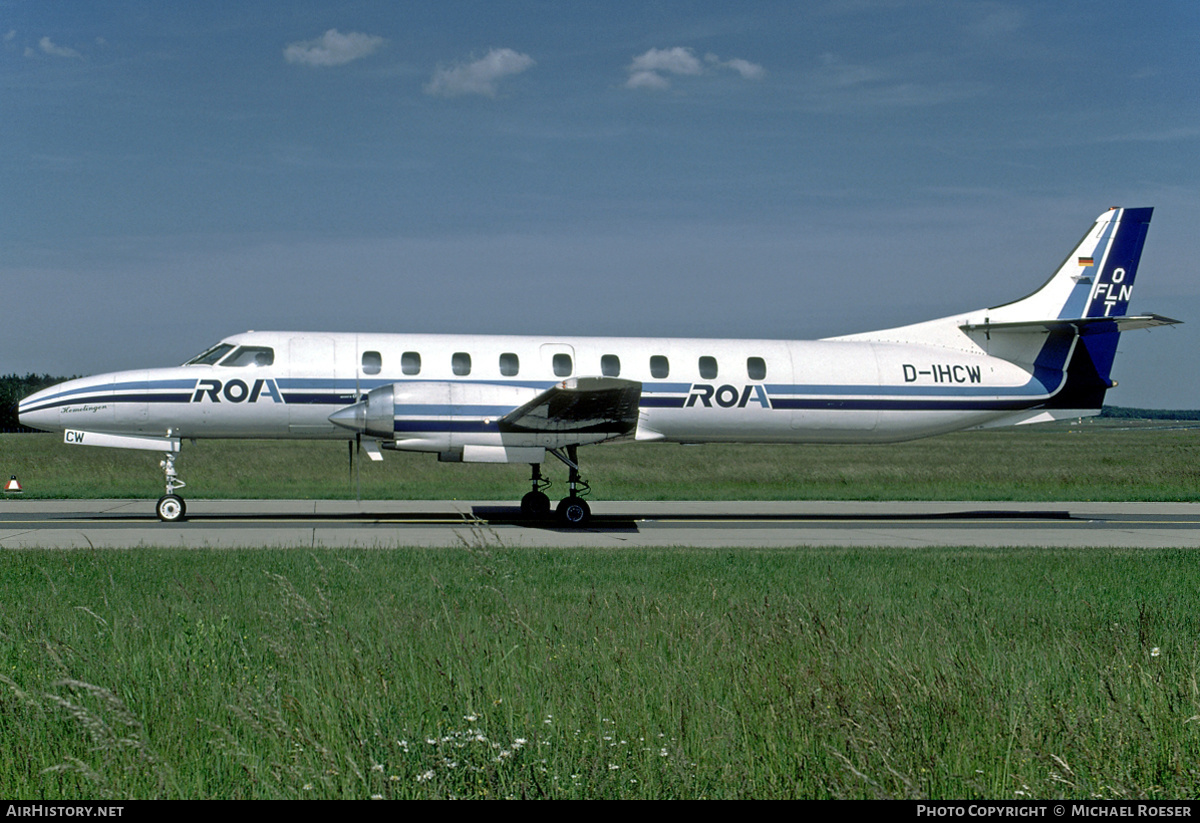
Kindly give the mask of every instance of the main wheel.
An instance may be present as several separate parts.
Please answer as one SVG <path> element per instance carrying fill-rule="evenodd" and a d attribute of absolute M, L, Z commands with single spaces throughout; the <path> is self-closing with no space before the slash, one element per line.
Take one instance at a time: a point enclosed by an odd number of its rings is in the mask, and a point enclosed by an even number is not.
<path fill-rule="evenodd" d="M 183 520 L 186 513 L 186 505 L 184 501 L 180 496 L 173 494 L 169 494 L 160 498 L 157 503 L 156 509 L 158 518 L 165 522 L 177 522 Z"/>
<path fill-rule="evenodd" d="M 589 506 L 583 499 L 575 496 L 570 496 L 563 499 L 559 504 L 556 511 L 559 520 L 566 525 L 579 527 L 586 524 L 590 519 L 591 515 Z"/>
<path fill-rule="evenodd" d="M 545 493 L 538 491 L 532 491 L 524 495 L 521 501 L 521 507 L 522 515 L 532 518 L 541 518 L 545 517 L 550 513 L 551 507 L 549 498 Z"/>

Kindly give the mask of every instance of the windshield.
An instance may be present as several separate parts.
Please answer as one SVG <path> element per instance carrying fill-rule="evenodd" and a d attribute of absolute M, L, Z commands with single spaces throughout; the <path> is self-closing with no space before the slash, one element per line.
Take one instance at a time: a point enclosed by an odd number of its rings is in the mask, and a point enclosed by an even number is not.
<path fill-rule="evenodd" d="M 233 345 L 225 343 L 218 343 L 195 357 L 185 362 L 184 365 L 211 365 L 215 363 L 233 348 Z"/>
<path fill-rule="evenodd" d="M 266 347 L 243 346 L 238 348 L 235 352 L 227 357 L 218 364 L 224 367 L 267 366 L 272 365 L 274 358 L 273 349 Z"/>

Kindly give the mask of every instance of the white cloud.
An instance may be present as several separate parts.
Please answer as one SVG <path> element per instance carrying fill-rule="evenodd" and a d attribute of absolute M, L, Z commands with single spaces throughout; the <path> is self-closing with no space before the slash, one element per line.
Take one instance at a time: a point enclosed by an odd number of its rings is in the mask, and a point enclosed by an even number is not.
<path fill-rule="evenodd" d="M 670 85 L 670 81 L 658 73 L 653 71 L 640 71 L 631 74 L 626 84 L 627 87 L 632 89 L 643 88 L 658 90 L 667 89 Z"/>
<path fill-rule="evenodd" d="M 649 71 L 662 72 L 683 75 L 699 75 L 702 71 L 702 65 L 699 59 L 694 56 L 690 48 L 676 47 L 671 49 L 651 49 L 639 56 L 634 58 L 629 68 L 630 73 L 640 73 Z"/>
<path fill-rule="evenodd" d="M 76 58 L 81 58 L 82 56 L 79 52 L 73 49 L 55 45 L 47 35 L 39 40 L 39 47 L 42 52 L 46 54 L 59 57 Z"/>
<path fill-rule="evenodd" d="M 467 63 L 438 69 L 424 90 L 431 95 L 449 97 L 470 94 L 478 94 L 495 97 L 498 82 L 505 77 L 519 74 L 536 64 L 532 57 L 507 48 L 491 49 L 482 59 Z"/>
<path fill-rule="evenodd" d="M 290 63 L 296 63 L 322 67 L 340 65 L 368 56 L 377 50 L 386 42 L 384 38 L 357 32 L 341 33 L 331 28 L 320 37 L 309 41 L 299 41 L 288 45 L 284 50 L 285 60 Z"/>
<path fill-rule="evenodd" d="M 738 73 L 743 79 L 752 80 L 758 80 L 763 78 L 766 73 L 763 66 L 739 58 L 735 58 L 723 63 L 718 62 L 717 65 L 729 68 Z"/>
<path fill-rule="evenodd" d="M 627 68 L 630 76 L 625 84 L 627 88 L 663 90 L 671 86 L 669 75 L 694 76 L 705 74 L 704 64 L 689 48 L 675 47 L 670 49 L 652 49 L 634 58 Z M 704 61 L 715 68 L 732 70 L 746 80 L 758 80 L 765 76 L 765 70 L 762 66 L 739 58 L 723 61 L 713 54 L 707 54 Z"/>

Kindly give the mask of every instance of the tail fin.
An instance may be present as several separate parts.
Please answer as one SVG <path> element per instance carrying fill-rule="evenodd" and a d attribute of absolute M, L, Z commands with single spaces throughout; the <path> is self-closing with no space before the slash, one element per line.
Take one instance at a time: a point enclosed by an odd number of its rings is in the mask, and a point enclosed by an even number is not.
<path fill-rule="evenodd" d="M 1057 385 L 1045 399 L 1016 414 L 987 425 L 1002 425 L 1098 414 L 1106 391 L 1115 385 L 1110 376 L 1120 331 L 1172 324 L 1180 322 L 1152 314 L 1129 316 L 1127 309 L 1153 209 L 1149 208 L 1114 208 L 1101 215 L 1047 282 L 1031 295 L 1009 303 L 901 327 L 825 339 L 916 345 L 980 352 L 1019 365 L 1031 374 L 1048 376 L 1043 385 Z"/>
<path fill-rule="evenodd" d="M 1047 409 L 1071 410 L 1070 415 L 1100 412 L 1106 390 L 1116 385 L 1110 376 L 1121 330 L 1170 324 L 1177 322 L 1157 315 L 1127 316 L 1127 309 L 1153 209 L 1149 208 L 1113 209 L 1102 215 L 1052 277 L 1040 289 L 1025 298 L 980 312 L 959 327 L 964 331 L 993 340 L 1010 336 L 1028 339 L 1022 332 L 1041 332 L 1047 335 L 1038 346 L 1037 362 L 1058 359 L 1066 371 L 1066 382 L 1046 404 Z"/>
<path fill-rule="evenodd" d="M 988 322 L 996 324 L 1125 316 L 1153 208 L 1120 209 L 1114 208 L 1096 218 L 1096 222 L 1051 278 L 1038 290 L 1025 298 L 989 309 L 986 314 Z"/>

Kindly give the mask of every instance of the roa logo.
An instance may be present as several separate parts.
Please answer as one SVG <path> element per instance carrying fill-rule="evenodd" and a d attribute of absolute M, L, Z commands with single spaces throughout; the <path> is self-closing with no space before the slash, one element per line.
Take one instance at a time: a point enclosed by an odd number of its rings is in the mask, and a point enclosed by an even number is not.
<path fill-rule="evenodd" d="M 693 384 L 684 405 L 685 409 L 693 407 L 699 402 L 703 407 L 712 407 L 714 403 L 722 408 L 744 408 L 751 403 L 756 403 L 763 408 L 770 408 L 770 402 L 764 386 L 757 384 L 752 384 L 741 387 L 727 384 L 719 386 L 708 384 Z"/>
<path fill-rule="evenodd" d="M 191 402 L 205 402 L 206 397 L 211 402 L 218 403 L 224 400 L 231 403 L 258 402 L 262 399 L 269 398 L 270 402 L 284 403 L 274 379 L 260 379 L 254 381 L 252 385 L 240 379 L 224 381 L 213 379 L 202 379 L 198 381 Z"/>

